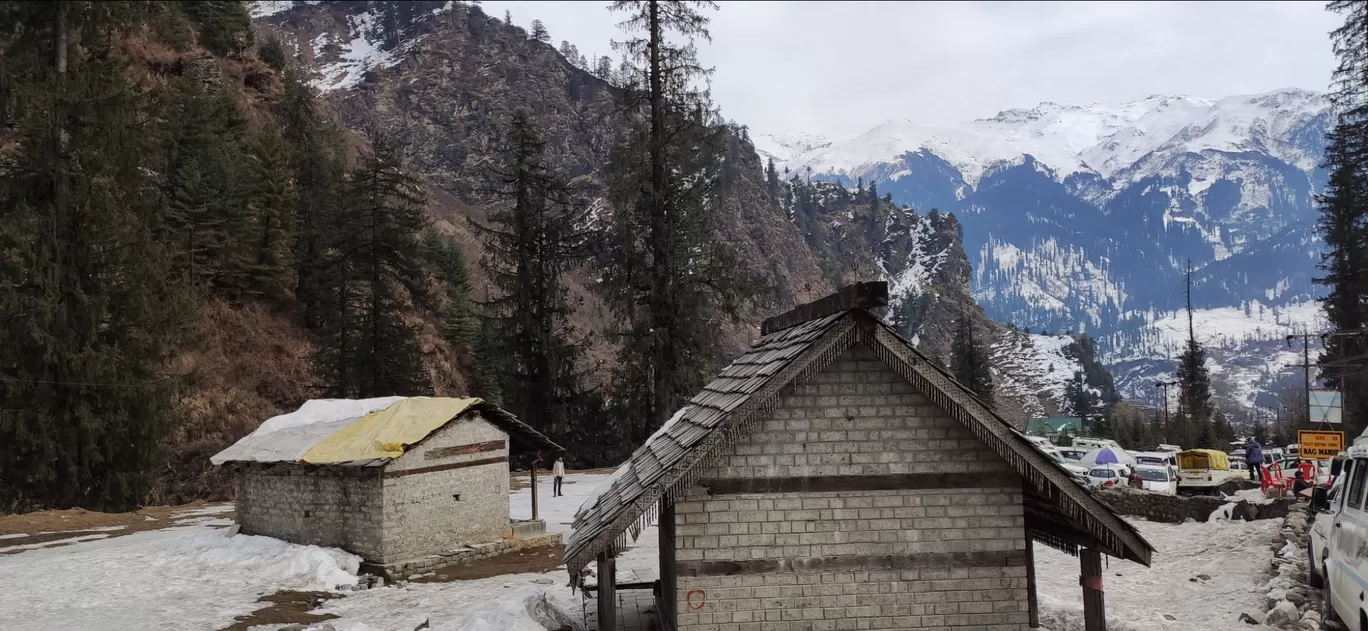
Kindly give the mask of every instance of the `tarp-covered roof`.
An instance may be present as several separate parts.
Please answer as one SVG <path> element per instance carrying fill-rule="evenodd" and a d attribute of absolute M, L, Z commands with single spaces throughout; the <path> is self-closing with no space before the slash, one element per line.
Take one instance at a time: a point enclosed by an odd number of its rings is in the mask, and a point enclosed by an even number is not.
<path fill-rule="evenodd" d="M 857 345 L 870 349 L 952 417 L 966 426 L 1024 477 L 1026 522 L 1039 541 L 1072 553 L 1081 545 L 1148 565 L 1153 548 L 1131 527 L 1051 460 L 1039 452 L 1023 436 L 893 330 L 864 309 L 854 308 L 815 318 L 763 335 L 748 352 L 738 358 L 660 428 L 583 503 L 576 515 L 564 558 L 573 583 L 579 580 L 581 570 L 601 552 L 622 550 L 653 517 L 661 496 L 673 496 L 692 484 L 706 463 L 723 451 L 719 448 L 742 435 L 756 421 L 767 416 L 777 404 L 781 388 L 826 368 L 841 354 Z"/>
<path fill-rule="evenodd" d="M 560 447 L 507 412 L 478 398 L 410 397 L 384 397 L 358 400 L 330 399 L 308 401 L 296 411 L 268 419 L 257 429 L 210 459 L 215 466 L 230 462 L 252 462 L 265 463 L 290 462 L 323 465 L 379 465 L 402 455 L 406 448 L 419 442 L 448 423 L 469 414 L 476 414 L 508 433 L 514 442 L 533 451 L 561 451 Z"/>

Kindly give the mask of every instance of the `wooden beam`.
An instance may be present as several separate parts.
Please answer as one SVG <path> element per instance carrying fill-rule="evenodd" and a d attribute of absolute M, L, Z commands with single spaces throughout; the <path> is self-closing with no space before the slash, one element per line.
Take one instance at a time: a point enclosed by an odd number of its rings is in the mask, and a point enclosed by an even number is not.
<path fill-rule="evenodd" d="M 661 496 L 658 525 L 659 539 L 660 600 L 657 609 L 664 630 L 671 631 L 677 628 L 677 592 L 676 538 L 675 506 L 667 496 Z"/>
<path fill-rule="evenodd" d="M 449 470 L 507 462 L 507 456 L 500 456 L 463 462 L 404 470 L 388 470 L 383 474 L 387 478 L 393 478 Z"/>
<path fill-rule="evenodd" d="M 504 450 L 506 446 L 505 440 L 498 440 L 478 443 L 436 448 L 427 451 L 424 455 L 424 460 L 432 460 L 455 456 Z"/>
<path fill-rule="evenodd" d="M 1026 554 L 1025 563 L 1027 574 L 1028 625 L 1029 628 L 1039 628 L 1039 618 L 1034 551 L 1034 539 L 1032 531 L 1025 530 L 1025 550 Z"/>
<path fill-rule="evenodd" d="M 616 631 L 615 558 L 610 552 L 606 551 L 598 555 L 598 631 Z"/>
<path fill-rule="evenodd" d="M 1014 473 L 944 473 L 940 474 L 909 474 L 821 476 L 770 478 L 710 479 L 701 480 L 697 483 L 708 490 L 711 495 L 868 491 L 991 488 L 1021 488 L 1021 478 Z"/>
<path fill-rule="evenodd" d="M 1080 581 L 1083 592 L 1084 624 L 1085 631 L 1106 631 L 1105 608 L 1102 575 L 1101 555 L 1096 549 L 1084 548 L 1079 551 L 1081 570 Z"/>
<path fill-rule="evenodd" d="M 825 557 L 757 559 L 729 561 L 680 561 L 675 565 L 679 575 L 695 577 L 708 576 L 726 576 L 788 572 L 818 572 L 864 570 L 897 570 L 933 567 L 1000 567 L 1021 566 L 1025 564 L 1025 551 L 1008 550 L 1002 551 L 924 553 L 897 555 L 849 555 Z"/>
<path fill-rule="evenodd" d="M 539 514 L 538 493 L 539 493 L 537 475 L 537 464 L 541 453 L 537 453 L 531 461 L 530 475 L 531 493 L 531 519 L 535 521 L 539 518 Z"/>
<path fill-rule="evenodd" d="M 846 286 L 836 293 L 812 302 L 800 305 L 789 311 L 766 319 L 762 324 L 761 334 L 765 335 L 837 313 L 857 308 L 866 309 L 888 306 L 888 284 L 882 280 L 873 282 L 861 282 Z"/>

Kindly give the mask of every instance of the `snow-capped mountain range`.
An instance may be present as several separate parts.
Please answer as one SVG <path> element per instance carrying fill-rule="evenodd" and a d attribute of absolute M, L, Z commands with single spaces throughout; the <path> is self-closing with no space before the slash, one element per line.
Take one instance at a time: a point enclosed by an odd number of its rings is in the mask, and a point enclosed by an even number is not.
<path fill-rule="evenodd" d="M 1008 109 L 991 118 L 946 125 L 921 125 L 909 120 L 888 121 L 852 139 L 835 140 L 813 135 L 753 135 L 758 150 L 791 175 L 846 183 L 875 182 L 880 193 L 923 211 L 933 208 L 955 212 L 964 226 L 964 246 L 974 268 L 973 294 L 993 319 L 1035 329 L 1085 331 L 1099 339 L 1124 395 L 1152 397 L 1154 377 L 1169 373 L 1178 348 L 1164 327 L 1184 305 L 1184 267 L 1191 261 L 1199 338 L 1210 346 L 1215 377 L 1229 400 L 1244 407 L 1268 403 L 1268 394 L 1286 374 L 1274 369 L 1287 350 L 1269 343 L 1290 331 L 1321 326 L 1313 280 L 1320 250 L 1314 200 L 1326 178 L 1319 165 L 1330 120 L 1327 101 L 1321 93 L 1284 88 L 1263 94 L 1212 99 L 1162 95 L 1115 105 L 1042 104 L 1028 109 Z M 1231 328 L 1258 334 L 1231 340 Z"/>

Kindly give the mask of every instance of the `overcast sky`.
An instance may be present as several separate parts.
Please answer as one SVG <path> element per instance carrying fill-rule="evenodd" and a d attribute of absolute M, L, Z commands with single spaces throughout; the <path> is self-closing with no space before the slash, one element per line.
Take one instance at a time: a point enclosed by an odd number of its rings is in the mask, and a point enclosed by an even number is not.
<path fill-rule="evenodd" d="M 1324 91 L 1334 62 L 1327 35 L 1340 21 L 1319 2 L 953 3 L 724 2 L 712 13 L 712 44 L 701 44 L 700 59 L 715 69 L 712 92 L 724 115 L 762 133 L 818 133 L 838 137 L 854 136 L 888 119 L 905 118 L 927 125 L 994 116 L 998 111 L 1050 101 L 1075 104 L 1124 102 L 1160 93 L 1215 98 L 1292 86 Z M 567 39 L 584 54 L 611 54 L 610 40 L 624 38 L 605 2 L 526 2 L 484 1 L 483 8 L 494 17 L 511 10 L 515 24 L 527 27 L 535 17 L 544 21 L 556 45 Z"/>

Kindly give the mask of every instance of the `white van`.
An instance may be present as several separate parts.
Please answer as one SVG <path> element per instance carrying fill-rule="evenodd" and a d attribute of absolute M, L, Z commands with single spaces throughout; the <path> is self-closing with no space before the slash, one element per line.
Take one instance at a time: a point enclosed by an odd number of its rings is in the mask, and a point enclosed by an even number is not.
<path fill-rule="evenodd" d="M 1177 453 L 1164 451 L 1156 451 L 1154 452 L 1133 452 L 1132 455 L 1135 459 L 1137 465 L 1141 465 L 1163 467 L 1168 471 L 1170 476 L 1177 476 L 1179 468 Z"/>
<path fill-rule="evenodd" d="M 1362 597 L 1368 584 L 1368 557 L 1360 553 L 1368 543 L 1368 511 L 1364 506 L 1368 488 L 1368 439 L 1360 436 L 1350 448 L 1342 470 L 1336 481 L 1334 494 L 1328 493 L 1325 487 L 1317 487 L 1314 492 L 1312 506 L 1317 512 L 1311 540 L 1312 568 L 1319 566 L 1321 576 L 1312 578 L 1311 583 L 1324 582 L 1326 619 L 1337 618 L 1353 629 L 1368 629 L 1368 604 Z"/>
<path fill-rule="evenodd" d="M 1099 449 L 1106 448 L 1121 449 L 1121 446 L 1115 440 L 1096 438 L 1073 438 L 1072 447 L 1087 450 Z"/>

